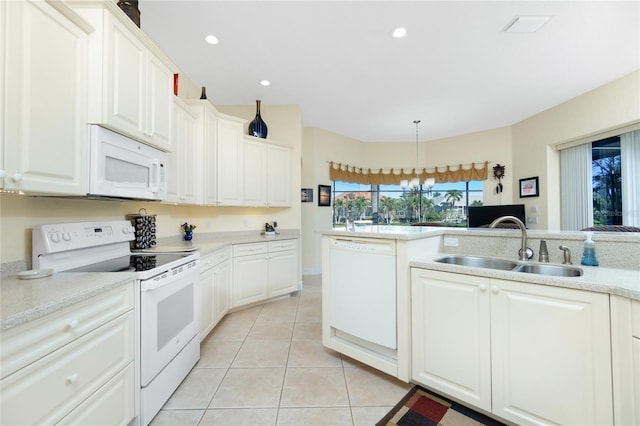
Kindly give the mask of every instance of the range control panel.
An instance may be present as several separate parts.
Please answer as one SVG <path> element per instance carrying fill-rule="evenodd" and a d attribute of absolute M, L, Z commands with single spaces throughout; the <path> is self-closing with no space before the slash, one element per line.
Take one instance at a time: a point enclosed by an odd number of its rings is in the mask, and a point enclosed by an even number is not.
<path fill-rule="evenodd" d="M 92 222 L 70 223 L 54 224 L 37 226 L 33 228 L 33 250 L 41 255 L 83 248 L 99 246 L 132 240 L 135 238 L 134 228 L 129 221 L 110 221 L 106 222 Z"/>

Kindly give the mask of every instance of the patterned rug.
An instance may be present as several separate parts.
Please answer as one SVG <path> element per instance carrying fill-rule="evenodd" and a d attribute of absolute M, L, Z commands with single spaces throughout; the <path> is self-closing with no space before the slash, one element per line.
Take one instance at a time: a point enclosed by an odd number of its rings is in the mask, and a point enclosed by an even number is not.
<path fill-rule="evenodd" d="M 442 425 L 459 426 L 476 425 L 499 426 L 504 424 L 459 404 L 430 392 L 416 385 L 408 393 L 386 416 L 378 422 L 375 426 L 433 426 Z"/>

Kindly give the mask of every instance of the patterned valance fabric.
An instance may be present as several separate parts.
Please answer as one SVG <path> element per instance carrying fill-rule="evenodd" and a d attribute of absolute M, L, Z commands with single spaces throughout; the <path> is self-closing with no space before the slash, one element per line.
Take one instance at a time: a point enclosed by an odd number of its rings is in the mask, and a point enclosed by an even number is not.
<path fill-rule="evenodd" d="M 405 179 L 409 180 L 416 176 L 416 169 L 399 169 L 399 171 L 392 169 L 385 171 L 382 169 L 375 170 L 355 167 L 338 163 L 330 162 L 330 179 L 333 181 L 340 181 L 353 183 L 379 185 L 382 184 L 392 185 L 399 184 L 401 180 Z M 434 178 L 436 183 L 441 183 L 465 181 L 480 180 L 484 180 L 488 179 L 488 161 L 485 161 L 479 169 L 474 162 L 469 166 L 460 165 L 456 166 L 436 167 L 434 171 L 427 171 L 427 169 L 418 169 L 418 176 L 423 183 L 426 178 Z"/>

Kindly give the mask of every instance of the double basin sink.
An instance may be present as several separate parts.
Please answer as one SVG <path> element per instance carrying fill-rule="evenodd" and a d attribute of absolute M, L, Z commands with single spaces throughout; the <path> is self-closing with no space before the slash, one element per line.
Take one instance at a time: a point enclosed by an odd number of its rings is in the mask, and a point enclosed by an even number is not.
<path fill-rule="evenodd" d="M 582 276 L 583 272 L 581 268 L 561 265 L 519 263 L 507 260 L 475 256 L 455 255 L 449 255 L 435 260 L 436 262 L 450 264 L 473 267 L 510 271 L 528 273 L 551 276 L 568 277 L 577 277 Z"/>

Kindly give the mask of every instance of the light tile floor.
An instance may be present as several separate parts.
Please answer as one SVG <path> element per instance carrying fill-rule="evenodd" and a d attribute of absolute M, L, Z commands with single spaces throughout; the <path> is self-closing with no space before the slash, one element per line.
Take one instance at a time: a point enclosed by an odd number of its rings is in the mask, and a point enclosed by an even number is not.
<path fill-rule="evenodd" d="M 201 359 L 151 423 L 152 426 L 227 425 L 282 425 L 311 426 L 374 425 L 403 397 L 412 386 L 323 347 L 321 341 L 321 276 L 304 276 L 304 290 L 297 295 L 230 314 L 221 321 L 201 345 Z"/>

